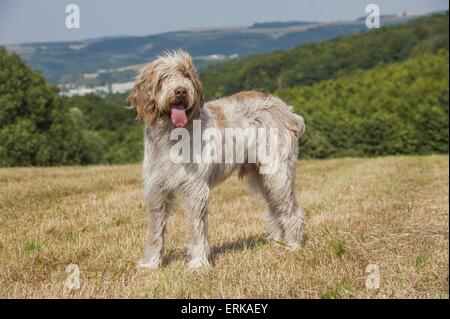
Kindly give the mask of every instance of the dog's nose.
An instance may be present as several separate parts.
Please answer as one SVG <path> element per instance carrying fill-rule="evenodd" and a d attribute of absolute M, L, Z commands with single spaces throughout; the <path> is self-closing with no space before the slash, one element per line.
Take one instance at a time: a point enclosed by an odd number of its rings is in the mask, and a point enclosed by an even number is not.
<path fill-rule="evenodd" d="M 183 87 L 180 86 L 175 89 L 175 93 L 176 97 L 185 97 L 187 94 L 187 89 Z"/>

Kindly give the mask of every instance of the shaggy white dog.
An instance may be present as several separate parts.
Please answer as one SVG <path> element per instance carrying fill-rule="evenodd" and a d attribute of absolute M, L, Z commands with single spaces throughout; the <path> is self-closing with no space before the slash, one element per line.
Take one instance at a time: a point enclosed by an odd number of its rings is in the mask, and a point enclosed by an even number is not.
<path fill-rule="evenodd" d="M 242 92 L 231 96 L 205 103 L 203 89 L 189 54 L 183 51 L 164 54 L 144 68 L 136 80 L 135 85 L 129 97 L 129 102 L 137 109 L 138 117 L 145 123 L 145 149 L 143 167 L 144 193 L 148 205 L 149 223 L 149 230 L 145 256 L 137 265 L 147 268 L 155 268 L 160 266 L 166 220 L 175 195 L 177 195 L 185 207 L 190 227 L 191 238 L 189 268 L 196 268 L 209 265 L 209 255 L 210 251 L 207 233 L 207 212 L 208 200 L 211 189 L 226 178 L 238 168 L 240 177 L 246 179 L 252 192 L 260 199 L 270 221 L 270 237 L 293 249 L 298 248 L 301 240 L 303 213 L 297 202 L 295 195 L 295 172 L 298 153 L 298 140 L 304 131 L 304 122 L 302 117 L 293 112 L 292 108 L 276 97 L 253 91 Z M 170 154 L 179 141 L 170 139 L 174 129 L 186 129 L 190 136 L 195 135 L 195 122 L 201 125 L 200 133 L 210 128 L 217 130 L 219 138 L 210 140 L 217 151 L 225 143 L 224 138 L 227 129 L 271 129 L 276 129 L 276 139 L 264 139 L 264 148 L 275 146 L 275 169 L 266 174 L 261 172 L 261 166 L 267 164 L 262 161 L 260 152 L 250 158 L 251 148 L 257 146 L 257 138 L 244 134 L 244 147 L 238 143 L 239 135 L 228 141 L 232 143 L 231 151 L 243 151 L 245 162 L 224 160 L 211 162 L 199 161 L 174 161 Z M 186 145 L 190 152 L 189 158 L 196 157 L 195 142 L 188 141 Z M 219 158 L 223 159 L 229 155 L 230 148 L 226 148 Z"/>

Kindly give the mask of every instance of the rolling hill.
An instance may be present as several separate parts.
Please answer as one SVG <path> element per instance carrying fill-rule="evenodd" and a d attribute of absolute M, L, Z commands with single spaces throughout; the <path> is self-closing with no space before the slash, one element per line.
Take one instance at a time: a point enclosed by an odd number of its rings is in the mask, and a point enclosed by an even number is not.
<path fill-rule="evenodd" d="M 396 154 L 415 154 L 448 153 L 448 73 L 448 12 L 415 20 L 401 25 L 384 27 L 380 30 L 342 37 L 318 43 L 304 45 L 293 49 L 255 56 L 208 67 L 201 74 L 209 98 L 245 89 L 256 89 L 278 94 L 305 117 L 307 129 L 301 144 L 301 156 L 315 158 L 347 156 L 376 156 Z M 47 162 L 49 152 L 42 152 L 44 142 L 53 142 L 49 128 L 52 118 L 47 109 L 62 104 L 65 118 L 68 114 L 73 118 L 74 131 L 82 137 L 67 145 L 82 150 L 79 156 L 65 156 L 76 164 L 109 164 L 138 162 L 142 157 L 142 127 L 135 122 L 135 111 L 124 107 L 126 94 L 103 97 L 94 95 L 67 97 L 56 97 L 57 91 L 44 90 L 44 81 L 37 72 L 30 72 L 16 55 L 9 55 L 0 49 L 0 61 L 7 67 L 0 67 L 0 80 L 4 79 L 0 96 L 0 106 L 6 120 L 0 132 L 5 148 L 0 148 L 0 161 L 9 166 L 22 165 L 54 165 L 67 162 Z M 42 133 L 43 139 L 29 129 L 33 124 Z M 32 137 L 34 141 L 33 150 L 24 141 Z M 27 80 L 26 74 L 31 74 L 35 82 Z M 271 28 L 283 28 L 283 25 L 275 24 Z M 43 107 L 36 108 L 37 103 Z"/>
<path fill-rule="evenodd" d="M 91 40 L 72 42 L 38 43 L 13 45 L 7 47 L 8 51 L 16 52 L 30 65 L 34 68 L 42 71 L 47 81 L 53 83 L 100 84 L 116 82 L 123 82 L 131 80 L 142 63 L 146 63 L 165 50 L 180 48 L 186 49 L 192 54 L 198 67 L 202 68 L 225 60 L 295 47 L 303 44 L 321 41 L 368 30 L 363 19 L 358 19 L 354 21 L 327 23 L 294 21 L 257 23 L 247 27 L 233 27 L 217 29 L 207 29 L 173 32 L 137 37 L 126 36 L 102 38 Z M 382 25 L 396 24 L 405 22 L 413 18 L 409 16 L 387 16 L 382 19 Z"/>
<path fill-rule="evenodd" d="M 398 62 L 408 58 L 426 53 L 434 53 L 441 49 L 448 49 L 449 43 L 449 17 L 447 12 L 417 19 L 401 25 L 384 27 L 367 33 L 341 37 L 328 41 L 300 46 L 292 49 L 249 57 L 236 61 L 229 61 L 205 69 L 201 74 L 208 96 L 212 98 L 232 94 L 241 90 L 255 89 L 270 92 L 280 89 L 302 85 L 308 85 L 347 74 L 360 69 L 369 69 L 380 63 Z"/>
<path fill-rule="evenodd" d="M 362 70 L 311 85 L 280 90 L 275 93 L 294 106 L 296 111 L 304 116 L 307 129 L 301 141 L 301 157 L 319 158 L 351 156 L 376 156 L 396 154 L 417 154 L 448 153 L 449 147 L 449 79 L 449 51 L 444 49 L 435 54 L 426 54 L 395 63 L 381 64 L 369 70 Z"/>

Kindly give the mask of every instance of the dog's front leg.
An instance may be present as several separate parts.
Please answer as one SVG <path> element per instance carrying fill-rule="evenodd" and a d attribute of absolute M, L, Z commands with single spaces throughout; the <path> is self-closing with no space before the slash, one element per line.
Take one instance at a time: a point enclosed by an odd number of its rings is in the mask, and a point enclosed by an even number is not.
<path fill-rule="evenodd" d="M 154 190 L 153 192 L 149 192 L 147 198 L 149 222 L 149 226 L 144 258 L 138 262 L 138 268 L 145 268 L 154 269 L 159 267 L 161 263 L 161 255 L 163 250 L 166 221 L 170 204 L 170 199 L 159 191 Z"/>
<path fill-rule="evenodd" d="M 190 259 L 188 263 L 189 268 L 194 269 L 210 265 L 209 260 L 209 255 L 210 251 L 207 233 L 207 209 L 209 193 L 209 189 L 207 185 L 202 185 L 194 190 L 192 189 L 182 195 L 185 205 L 187 217 L 191 235 L 191 241 L 189 251 Z"/>

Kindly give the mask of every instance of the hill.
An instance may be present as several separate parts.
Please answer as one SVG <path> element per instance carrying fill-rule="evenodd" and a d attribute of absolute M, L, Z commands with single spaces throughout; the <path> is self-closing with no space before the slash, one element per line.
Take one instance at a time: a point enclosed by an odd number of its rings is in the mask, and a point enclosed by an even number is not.
<path fill-rule="evenodd" d="M 335 78 L 341 75 L 350 73 L 359 69 L 369 69 L 381 62 L 387 63 L 401 61 L 410 57 L 429 52 L 436 52 L 440 49 L 448 49 L 449 37 L 449 18 L 448 13 L 421 18 L 401 25 L 384 27 L 374 31 L 351 36 L 340 37 L 336 39 L 319 43 L 304 45 L 293 49 L 250 57 L 237 61 L 224 62 L 219 65 L 210 67 L 203 71 L 201 75 L 209 97 L 217 97 L 234 93 L 241 90 L 255 89 L 270 92 L 280 89 L 302 85 L 308 85 L 324 80 Z"/>
<path fill-rule="evenodd" d="M 393 154 L 423 154 L 448 152 L 448 13 L 417 20 L 400 26 L 386 27 L 380 30 L 300 47 L 290 50 L 246 59 L 241 62 L 225 63 L 221 66 L 213 67 L 202 72 L 203 80 L 209 96 L 220 95 L 224 91 L 231 93 L 239 89 L 261 89 L 281 96 L 305 117 L 307 129 L 301 144 L 301 157 L 320 158 L 342 156 L 375 156 Z M 60 110 L 68 124 L 63 127 L 75 126 L 70 131 L 79 137 L 69 140 L 64 138 L 64 146 L 73 146 L 78 150 L 77 156 L 66 156 L 64 151 L 59 153 L 65 156 L 57 160 L 48 160 L 49 156 L 58 152 L 43 152 L 46 144 L 56 145 L 62 139 L 54 139 L 45 121 L 51 121 L 51 113 L 42 112 L 43 118 L 33 115 L 29 120 L 25 111 L 38 112 L 51 109 L 39 107 L 33 110 L 32 105 L 45 106 L 46 99 L 37 94 L 40 90 L 48 91 L 41 77 L 34 73 L 33 78 L 40 79 L 34 83 L 26 80 L 26 76 L 14 70 L 6 58 L 6 67 L 0 69 L 0 90 L 4 89 L 0 101 L 4 111 L 13 106 L 20 116 L 12 119 L 12 112 L 3 112 L 5 120 L 0 131 L 4 145 L 0 145 L 0 163 L 5 166 L 24 165 L 53 165 L 73 163 L 88 164 L 109 163 L 133 163 L 142 159 L 142 127 L 136 123 L 134 110 L 125 108 L 125 95 L 116 95 L 105 98 L 93 95 L 67 98 L 57 98 L 54 91 L 51 96 Z M 17 56 L 11 55 L 11 59 L 19 61 Z M 25 144 L 28 140 L 33 141 L 31 146 Z M 29 126 L 36 122 L 36 129 Z"/>
<path fill-rule="evenodd" d="M 296 111 L 305 117 L 307 130 L 301 141 L 300 158 L 321 158 L 341 156 L 376 156 L 392 154 L 415 154 L 448 153 L 449 129 L 448 115 L 449 76 L 448 51 L 443 50 L 434 54 L 430 53 L 411 58 L 401 62 L 380 64 L 374 68 L 366 70 L 358 70 L 331 80 L 322 81 L 312 85 L 284 89 L 273 92 L 295 107 Z M 126 103 L 125 96 L 111 96 L 106 99 L 92 95 L 68 98 L 64 101 L 72 110 L 76 110 L 88 130 L 97 134 L 97 153 L 101 163 L 124 163 L 137 162 L 142 156 L 142 130 L 134 120 L 134 111 L 123 107 Z"/>
<path fill-rule="evenodd" d="M 281 90 L 276 93 L 294 106 L 296 111 L 304 116 L 307 129 L 302 139 L 301 156 L 317 158 L 343 156 L 375 156 L 393 154 L 414 154 L 449 153 L 449 57 L 448 50 L 443 50 L 435 54 L 426 54 L 406 60 L 400 63 L 380 64 L 374 68 L 366 71 L 362 70 L 330 80 L 320 82 L 313 85 Z"/>
<path fill-rule="evenodd" d="M 172 32 L 139 37 L 114 37 L 72 42 L 38 43 L 9 46 L 7 50 L 17 52 L 30 65 L 34 68 L 42 71 L 47 81 L 51 83 L 71 83 L 98 84 L 129 81 L 133 78 L 142 63 L 146 63 L 165 50 L 180 48 L 186 49 L 193 55 L 197 66 L 203 67 L 229 59 L 294 47 L 302 44 L 326 40 L 340 36 L 368 30 L 363 20 L 329 23 L 288 22 L 258 23 L 248 27 L 233 27 L 227 28 Z M 385 25 L 405 22 L 412 17 L 393 17 L 381 21 Z"/>

